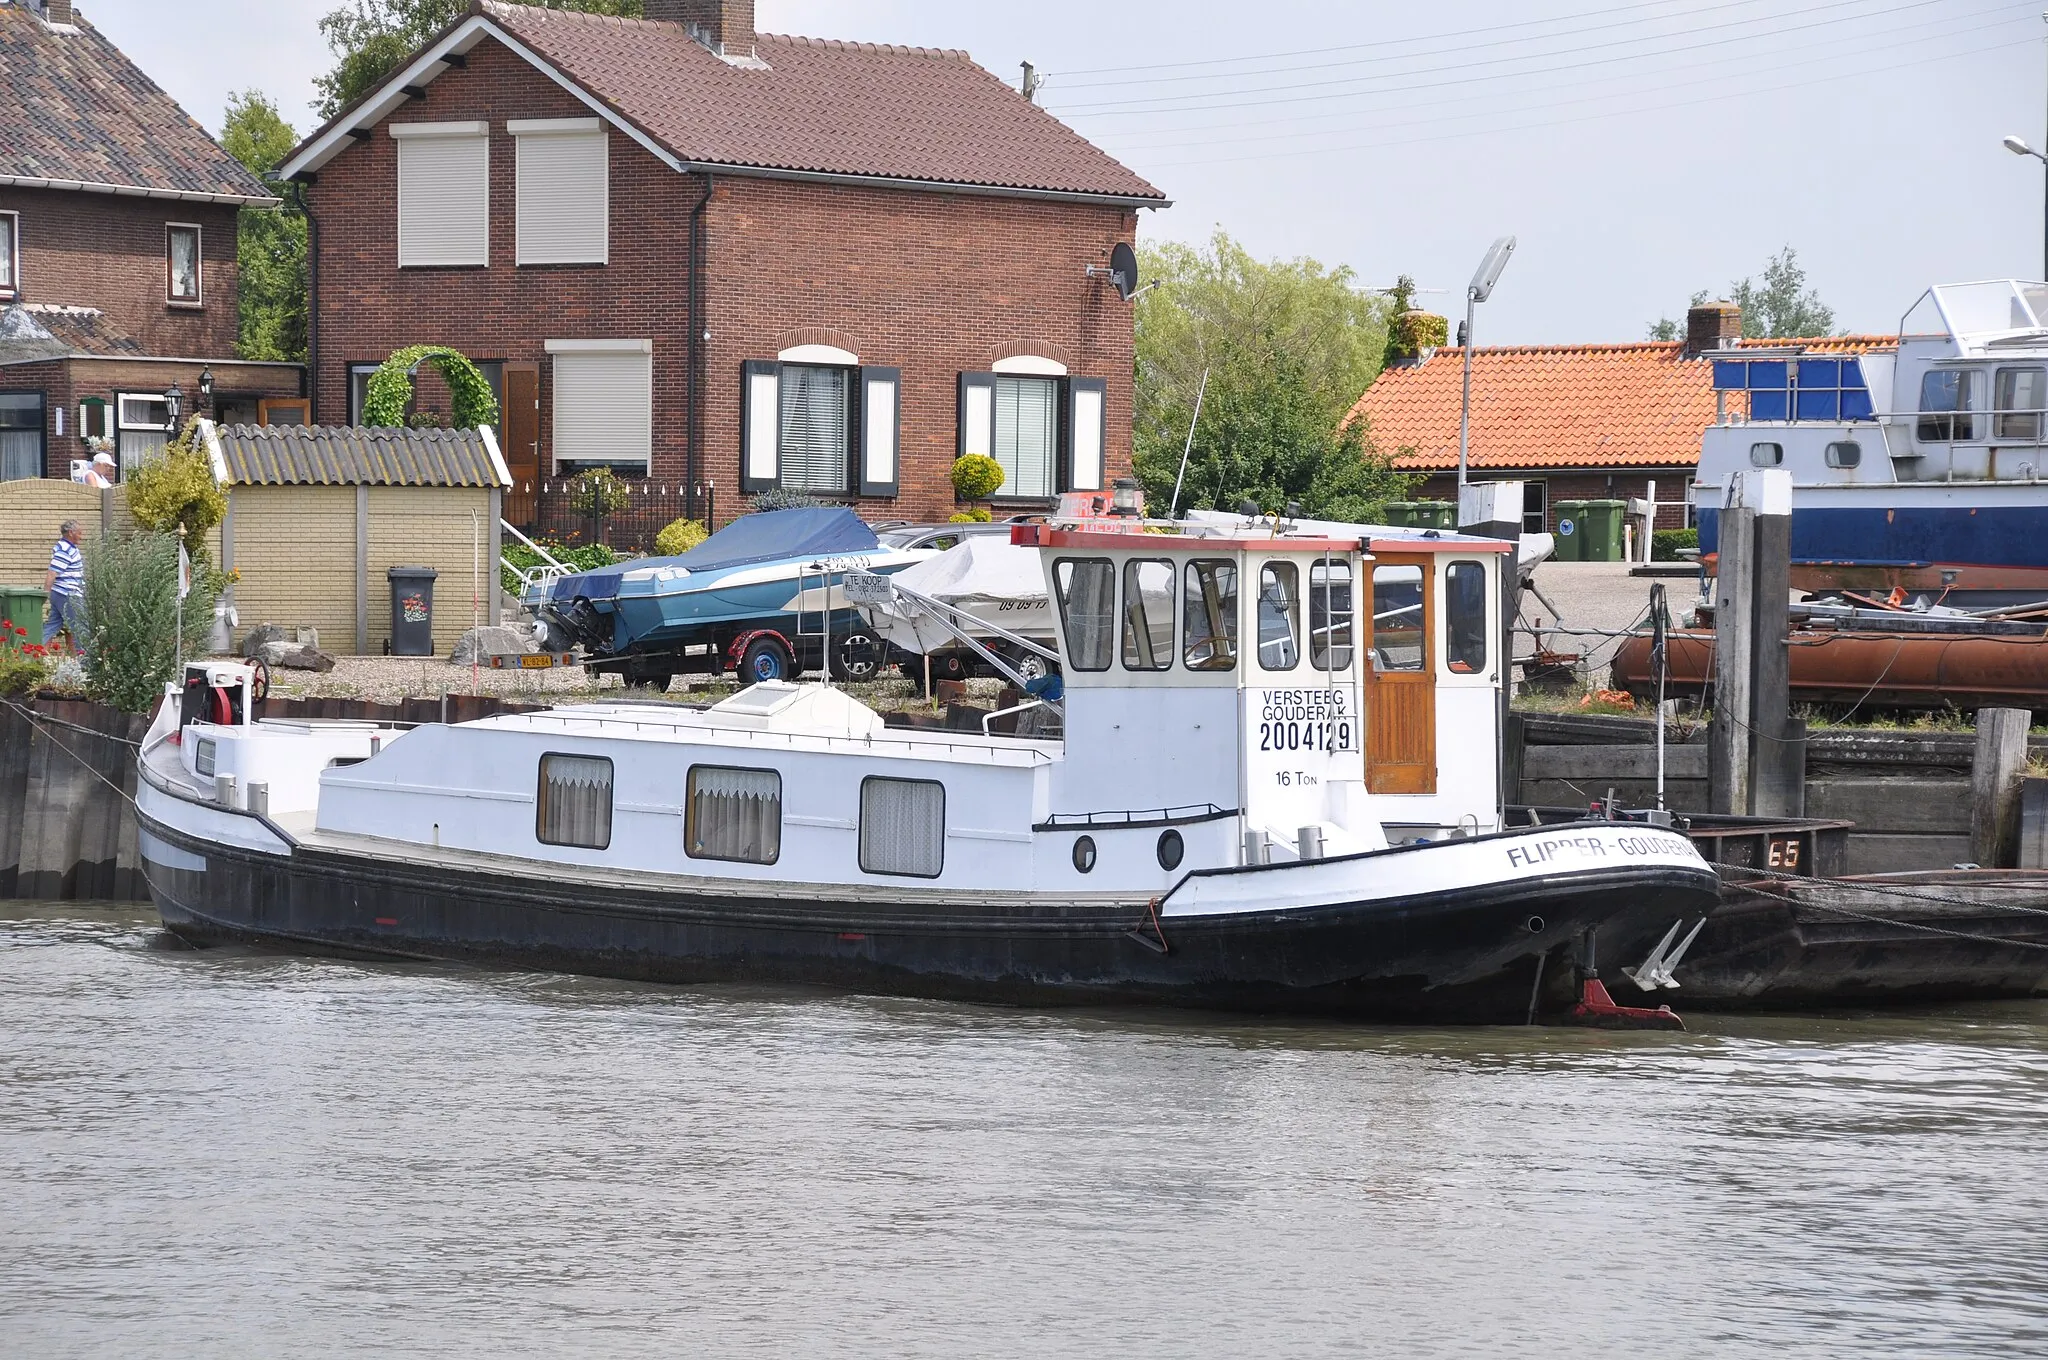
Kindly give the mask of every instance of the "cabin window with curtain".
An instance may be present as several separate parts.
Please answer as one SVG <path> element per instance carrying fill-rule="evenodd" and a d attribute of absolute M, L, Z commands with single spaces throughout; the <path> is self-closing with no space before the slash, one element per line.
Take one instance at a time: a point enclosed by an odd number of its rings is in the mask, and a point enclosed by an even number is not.
<path fill-rule="evenodd" d="M 1860 466 L 1862 451 L 1859 443 L 1852 441 L 1834 441 L 1827 444 L 1824 455 L 1826 466 L 1838 469 L 1852 469 Z"/>
<path fill-rule="evenodd" d="M 859 862 L 862 872 L 930 878 L 943 872 L 945 841 L 945 786 L 934 781 L 868 777 L 862 781 L 859 835 Z"/>
<path fill-rule="evenodd" d="M 1258 649 L 1261 668 L 1271 671 L 1294 670 L 1300 659 L 1299 629 L 1299 571 L 1292 562 L 1269 562 L 1261 569 L 1258 602 Z"/>
<path fill-rule="evenodd" d="M 613 763 L 607 758 L 574 755 L 552 754 L 541 757 L 537 805 L 537 838 L 545 844 L 605 850 L 611 838 L 613 802 Z"/>
<path fill-rule="evenodd" d="M 1205 559 L 1188 562 L 1185 571 L 1182 632 L 1184 666 L 1193 671 L 1231 671 L 1237 664 L 1237 569 L 1234 561 Z"/>
<path fill-rule="evenodd" d="M 775 864 L 779 857 L 782 822 L 782 786 L 780 773 L 770 770 L 699 765 L 690 768 L 685 823 L 686 853 L 691 857 L 759 864 Z"/>
<path fill-rule="evenodd" d="M 1998 369 L 1995 380 L 1995 438 L 2035 441 L 2041 439 L 2042 413 L 2048 406 L 2048 370 L 2040 367 Z"/>
<path fill-rule="evenodd" d="M 1776 467 L 1783 463 L 1783 447 L 1781 443 L 1760 441 L 1751 444 L 1750 455 L 1753 466 L 1762 467 Z"/>
<path fill-rule="evenodd" d="M 1115 566 L 1109 559 L 1062 559 L 1055 563 L 1053 575 L 1056 596 L 1067 646 L 1067 664 L 1076 671 L 1103 671 L 1109 667 L 1115 631 Z"/>
<path fill-rule="evenodd" d="M 1348 561 L 1331 559 L 1312 563 L 1310 567 L 1309 616 L 1311 666 L 1326 671 L 1347 669 L 1352 663 L 1353 602 L 1351 568 Z"/>
<path fill-rule="evenodd" d="M 1445 576 L 1445 652 L 1448 669 L 1455 674 L 1476 674 L 1486 670 L 1488 649 L 1486 572 L 1482 563 L 1475 561 L 1456 561 L 1447 566 Z"/>
<path fill-rule="evenodd" d="M 197 306 L 202 304 L 201 229 L 197 224 L 167 224 L 167 301 L 176 305 Z"/>
<path fill-rule="evenodd" d="M 1923 375 L 1919 417 L 1915 436 L 1921 441 L 1938 442 L 1970 441 L 1977 438 L 1976 421 L 1971 413 L 1978 404 L 1981 375 L 1965 370 L 1931 370 Z"/>
<path fill-rule="evenodd" d="M 1173 662 L 1177 574 L 1170 560 L 1133 560 L 1126 563 L 1124 570 L 1122 632 L 1122 665 L 1129 671 L 1165 671 Z"/>
<path fill-rule="evenodd" d="M 1419 567 L 1386 565 L 1373 567 L 1373 637 L 1375 669 L 1382 673 L 1424 671 L 1427 667 L 1424 593 L 1421 571 Z"/>

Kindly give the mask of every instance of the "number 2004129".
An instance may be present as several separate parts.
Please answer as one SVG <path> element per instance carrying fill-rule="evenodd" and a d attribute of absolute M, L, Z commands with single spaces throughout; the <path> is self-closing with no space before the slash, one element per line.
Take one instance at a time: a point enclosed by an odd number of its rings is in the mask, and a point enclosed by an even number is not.
<path fill-rule="evenodd" d="M 1347 720 L 1266 721 L 1259 725 L 1261 751 L 1347 751 L 1352 749 L 1352 724 Z"/>

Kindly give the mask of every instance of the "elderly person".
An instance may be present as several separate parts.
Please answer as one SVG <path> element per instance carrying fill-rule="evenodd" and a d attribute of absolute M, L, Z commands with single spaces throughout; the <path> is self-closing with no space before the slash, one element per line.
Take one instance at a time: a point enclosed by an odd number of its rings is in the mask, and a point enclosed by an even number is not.
<path fill-rule="evenodd" d="M 67 520 L 61 525 L 59 537 L 54 545 L 45 582 L 45 590 L 49 600 L 49 613 L 44 627 L 43 644 L 49 646 L 60 632 L 69 632 L 74 649 L 82 649 L 84 638 L 84 600 L 83 561 L 80 546 L 82 532 L 77 520 Z"/>
<path fill-rule="evenodd" d="M 116 465 L 112 456 L 104 451 L 96 454 L 86 468 L 74 480 L 92 489 L 108 489 L 116 484 Z"/>

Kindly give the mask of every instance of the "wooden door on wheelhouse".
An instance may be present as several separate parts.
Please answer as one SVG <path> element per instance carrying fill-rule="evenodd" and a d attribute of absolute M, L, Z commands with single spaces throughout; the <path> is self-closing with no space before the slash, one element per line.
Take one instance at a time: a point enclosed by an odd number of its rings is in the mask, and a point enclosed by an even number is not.
<path fill-rule="evenodd" d="M 1435 564 L 1432 556 L 1377 553 L 1368 568 L 1371 574 L 1371 624 L 1366 655 L 1366 782 L 1370 792 L 1390 794 L 1432 794 L 1437 787 L 1435 676 L 1430 642 L 1435 630 Z"/>

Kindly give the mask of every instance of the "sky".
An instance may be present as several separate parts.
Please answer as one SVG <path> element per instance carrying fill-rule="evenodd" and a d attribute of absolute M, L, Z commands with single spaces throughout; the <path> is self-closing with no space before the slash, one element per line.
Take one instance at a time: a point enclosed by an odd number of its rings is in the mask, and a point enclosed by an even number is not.
<path fill-rule="evenodd" d="M 1465 284 L 1495 236 L 1515 235 L 1519 247 L 1475 327 L 1479 344 L 1631 341 L 1704 289 L 1718 296 L 1790 244 L 1843 330 L 1887 333 L 1929 283 L 2042 274 L 2048 166 L 2002 147 L 2008 133 L 2048 146 L 2048 31 L 2040 0 L 1458 0 L 1437 4 L 1295 0 L 1037 0 L 1025 6 L 938 0 L 756 0 L 762 31 L 962 49 L 1012 83 L 1027 59 L 1047 79 L 1039 101 L 1158 186 L 1175 206 L 1140 215 L 1140 239 L 1201 241 L 1221 227 L 1260 257 L 1311 257 L 1377 288 L 1411 274 L 1431 310 L 1461 311 Z M 303 133 L 314 125 L 312 80 L 332 62 L 315 24 L 335 0 L 80 0 L 79 9 L 214 131 L 229 92 L 253 86 L 269 94 Z"/>

